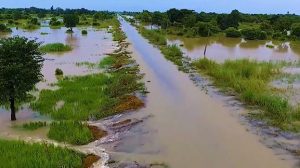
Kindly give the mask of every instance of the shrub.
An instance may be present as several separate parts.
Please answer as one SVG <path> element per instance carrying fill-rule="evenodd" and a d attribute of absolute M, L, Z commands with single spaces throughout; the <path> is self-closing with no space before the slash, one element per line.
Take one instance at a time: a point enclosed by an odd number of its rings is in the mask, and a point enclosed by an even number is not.
<path fill-rule="evenodd" d="M 48 138 L 56 140 L 60 142 L 65 142 L 76 145 L 83 145 L 88 143 L 92 141 L 93 140 L 93 136 L 92 133 L 88 127 L 87 124 L 84 124 L 78 121 L 58 121 L 60 122 L 55 122 L 51 123 L 49 132 L 48 133 Z"/>
<path fill-rule="evenodd" d="M 258 29 L 252 28 L 245 28 L 247 29 L 243 29 L 241 32 L 241 33 L 246 40 L 263 40 L 267 39 L 267 33 Z"/>
<path fill-rule="evenodd" d="M 88 34 L 87 30 L 83 30 L 81 31 L 82 35 L 87 35 Z"/>
<path fill-rule="evenodd" d="M 40 47 L 40 50 L 43 52 L 49 53 L 52 52 L 63 52 L 72 50 L 72 49 L 69 45 L 65 45 L 61 43 L 50 43 L 45 45 L 44 45 Z"/>
<path fill-rule="evenodd" d="M 0 32 L 12 32 L 12 30 L 11 29 L 6 27 L 4 24 L 0 24 Z"/>
<path fill-rule="evenodd" d="M 230 37 L 235 38 L 241 37 L 241 32 L 235 28 L 231 27 L 229 27 L 229 28 L 225 30 L 226 36 L 226 37 Z"/>
<path fill-rule="evenodd" d="M 297 36 L 295 37 L 300 38 L 300 23 L 294 23 L 292 26 L 291 31 L 292 29 L 292 35 Z"/>
<path fill-rule="evenodd" d="M 63 71 L 61 69 L 57 68 L 55 71 L 55 75 L 58 76 L 59 76 L 63 75 Z"/>

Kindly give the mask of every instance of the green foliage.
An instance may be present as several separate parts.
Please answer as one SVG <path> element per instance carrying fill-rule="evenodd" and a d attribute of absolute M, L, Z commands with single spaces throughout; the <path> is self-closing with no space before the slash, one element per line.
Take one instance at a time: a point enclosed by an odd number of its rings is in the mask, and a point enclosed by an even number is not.
<path fill-rule="evenodd" d="M 292 31 L 292 35 L 297 36 L 295 37 L 300 38 L 300 23 L 296 23 L 294 24 L 293 24 L 291 29 Z"/>
<path fill-rule="evenodd" d="M 60 43 L 51 43 L 44 45 L 40 47 L 40 51 L 48 53 L 55 52 L 63 52 L 70 51 L 73 49 L 68 45 L 67 45 Z"/>
<path fill-rule="evenodd" d="M 37 121 L 39 122 L 33 122 L 25 123 L 21 126 L 25 129 L 28 130 L 34 130 L 44 127 L 48 126 L 47 125 L 47 123 L 45 122 Z"/>
<path fill-rule="evenodd" d="M 8 33 L 12 32 L 12 30 L 4 25 L 5 24 L 0 24 L 0 32 L 8 32 Z"/>
<path fill-rule="evenodd" d="M 82 35 L 87 35 L 88 34 L 87 30 L 83 30 L 81 31 Z"/>
<path fill-rule="evenodd" d="M 162 53 L 164 54 L 165 58 L 166 58 L 171 61 L 178 66 L 182 66 L 183 65 L 182 63 L 182 59 L 183 55 L 180 49 L 180 47 L 179 49 L 176 45 L 173 45 L 169 46 L 162 48 Z"/>
<path fill-rule="evenodd" d="M 225 34 L 226 32 L 226 37 L 230 37 L 235 38 L 241 37 L 241 32 L 235 28 L 231 27 L 230 26 L 227 30 L 226 28 Z"/>
<path fill-rule="evenodd" d="M 66 167 L 81 168 L 83 165 L 83 158 L 85 156 L 76 152 L 65 148 L 57 147 L 53 145 L 41 144 L 35 144 L 37 143 L 30 144 L 20 141 L 16 141 L 0 140 L 0 149 L 1 155 L 0 159 L 1 167 L 9 168 L 28 167 L 33 167 L 45 168 L 62 167 Z"/>
<path fill-rule="evenodd" d="M 263 40 L 267 39 L 267 36 L 266 32 L 259 30 L 260 29 L 246 28 L 248 29 L 243 29 L 241 32 L 243 36 L 246 40 Z"/>
<path fill-rule="evenodd" d="M 271 63 L 262 63 L 254 61 L 244 60 L 227 61 L 223 64 L 219 64 L 206 58 L 194 62 L 193 65 L 200 71 L 212 77 L 216 85 L 227 90 L 231 90 L 231 89 L 237 93 L 242 101 L 250 105 L 255 105 L 259 107 L 264 110 L 265 114 L 271 121 L 271 123 L 280 126 L 289 121 L 288 113 L 290 108 L 286 99 L 281 97 L 269 88 L 268 84 L 274 75 L 278 74 L 277 66 Z"/>
<path fill-rule="evenodd" d="M 63 21 L 65 25 L 65 27 L 70 28 L 71 32 L 72 30 L 72 28 L 75 27 L 76 27 L 76 26 L 79 22 L 79 17 L 75 14 L 65 14 L 63 18 Z"/>
<path fill-rule="evenodd" d="M 48 138 L 56 140 L 60 142 L 65 142 L 76 145 L 82 145 L 90 143 L 93 139 L 93 137 L 92 133 L 88 127 L 87 124 L 84 124 L 78 121 L 58 121 L 60 122 L 55 122 L 51 123 L 49 132 L 48 133 Z"/>
<path fill-rule="evenodd" d="M 4 103 L 11 102 L 11 108 L 13 114 L 14 112 L 14 106 L 15 100 L 21 101 L 26 99 L 27 95 L 27 92 L 31 91 L 38 82 L 42 79 L 41 68 L 42 68 L 44 59 L 43 60 L 42 54 L 39 49 L 40 43 L 38 43 L 34 40 L 29 40 L 24 37 L 20 37 L 16 36 L 10 38 L 0 39 L 0 93 L 1 91 L 0 99 L 0 103 Z M 13 121 L 16 118 L 12 118 Z"/>
<path fill-rule="evenodd" d="M 156 45 L 163 45 L 163 46 L 167 44 L 167 41 L 165 37 L 162 33 L 161 31 L 157 30 L 150 30 L 143 27 L 139 27 L 139 32 L 152 43 Z"/>
<path fill-rule="evenodd" d="M 63 24 L 59 21 L 58 21 L 56 17 L 52 17 L 49 23 L 50 27 L 58 27 L 62 25 Z"/>
<path fill-rule="evenodd" d="M 61 69 L 57 68 L 55 71 L 55 75 L 58 76 L 59 76 L 63 75 L 63 71 Z"/>

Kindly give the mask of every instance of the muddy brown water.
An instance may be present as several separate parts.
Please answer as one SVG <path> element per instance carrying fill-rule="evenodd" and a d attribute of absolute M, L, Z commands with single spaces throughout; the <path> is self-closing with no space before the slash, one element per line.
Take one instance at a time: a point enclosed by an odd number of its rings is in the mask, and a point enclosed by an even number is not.
<path fill-rule="evenodd" d="M 145 108 L 131 115 L 137 118 L 145 116 L 152 116 L 138 127 L 132 129 L 128 136 L 124 137 L 121 142 L 114 146 L 113 156 L 119 160 L 134 160 L 144 163 L 163 162 L 174 168 L 180 168 L 184 167 L 191 168 L 241 168 L 264 168 L 268 167 L 277 168 L 292 167 L 291 163 L 283 160 L 272 151 L 261 143 L 259 137 L 248 132 L 238 119 L 230 114 L 230 108 L 226 107 L 223 103 L 212 98 L 196 87 L 186 74 L 181 72 L 170 62 L 166 61 L 158 49 L 149 44 L 146 40 L 139 35 L 135 28 L 130 25 L 125 21 L 121 21 L 123 30 L 126 34 L 131 45 L 134 57 L 141 66 L 142 72 L 146 74 L 145 77 L 146 85 L 150 93 L 147 96 L 147 103 Z"/>
<path fill-rule="evenodd" d="M 74 34 L 66 34 L 66 28 L 56 29 L 51 29 L 48 27 L 40 27 L 42 28 L 32 31 L 25 31 L 27 30 L 12 28 L 13 32 L 10 34 L 0 34 L 0 38 L 3 38 L 11 36 L 23 36 L 31 39 L 35 39 L 43 44 L 52 43 L 62 43 L 70 45 L 72 47 L 72 51 L 59 53 L 50 53 L 43 56 L 45 58 L 44 65 L 42 69 L 42 73 L 44 77 L 43 81 L 37 84 L 37 89 L 56 89 L 52 84 L 56 83 L 57 79 L 55 75 L 55 69 L 58 68 L 63 69 L 64 75 L 71 76 L 85 75 L 98 72 L 100 71 L 96 68 L 92 68 L 82 65 L 81 67 L 75 64 L 86 62 L 93 63 L 98 63 L 103 58 L 105 54 L 110 53 L 116 48 L 116 43 L 112 41 L 112 35 L 105 30 L 97 30 L 90 27 L 86 28 L 74 28 Z M 35 121 L 38 120 L 47 121 L 51 118 L 38 114 L 40 113 L 31 110 L 27 105 L 17 111 L 17 121 L 12 123 L 10 120 L 10 114 L 8 110 L 0 106 L 0 135 L 8 136 L 15 135 L 18 137 L 35 136 L 43 139 L 46 135 L 47 130 L 40 130 L 31 132 L 14 129 L 15 125 L 20 125 L 25 122 Z M 88 29 L 88 35 L 81 35 L 81 29 Z M 49 34 L 41 35 L 42 32 Z"/>
<path fill-rule="evenodd" d="M 208 37 L 190 38 L 175 36 L 168 36 L 168 44 L 175 44 L 180 45 L 180 47 L 185 54 L 187 56 L 193 59 L 202 58 L 204 54 L 205 45 L 207 44 L 207 50 L 206 54 L 207 58 L 209 58 L 219 62 L 222 62 L 228 59 L 242 59 L 240 58 L 254 59 L 260 61 L 290 61 L 288 62 L 298 61 L 300 54 L 300 42 L 292 42 L 290 45 L 290 42 L 269 41 L 261 40 L 246 41 L 240 38 L 229 38 L 221 36 L 219 37 Z M 275 48 L 269 48 L 265 45 L 273 45 Z"/>

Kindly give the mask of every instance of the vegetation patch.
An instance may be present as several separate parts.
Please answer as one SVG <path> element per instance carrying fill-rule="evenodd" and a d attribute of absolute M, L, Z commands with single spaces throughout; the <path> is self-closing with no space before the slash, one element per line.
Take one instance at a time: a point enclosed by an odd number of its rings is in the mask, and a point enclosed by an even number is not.
<path fill-rule="evenodd" d="M 269 83 L 275 76 L 280 75 L 280 65 L 271 63 L 263 62 L 259 62 L 247 60 L 237 60 L 233 61 L 229 60 L 223 64 L 219 64 L 213 61 L 205 58 L 193 62 L 193 66 L 200 72 L 205 74 L 211 76 L 215 84 L 226 91 L 230 91 L 235 92 L 240 99 L 242 101 L 249 105 L 254 105 L 260 107 L 263 111 L 263 115 L 258 114 L 265 119 L 270 123 L 284 129 L 288 129 L 292 130 L 295 129 L 291 124 L 290 126 L 291 121 L 296 120 L 295 116 L 299 114 L 299 109 L 294 109 L 289 105 L 288 100 L 280 96 L 280 95 L 276 90 L 269 86 Z"/>
<path fill-rule="evenodd" d="M 65 142 L 76 145 L 82 145 L 86 144 L 90 142 L 94 139 L 92 133 L 89 128 L 87 124 L 84 124 L 78 121 L 58 121 L 60 122 L 55 122 L 51 123 L 49 132 L 48 133 L 48 137 L 51 139 L 57 140 L 59 142 Z"/>
<path fill-rule="evenodd" d="M 58 67 L 55 71 L 55 75 L 58 76 L 62 76 L 63 75 L 63 71 L 60 69 Z"/>
<path fill-rule="evenodd" d="M 30 144 L 20 141 L 14 141 L 0 140 L 0 150 L 1 154 L 0 161 L 1 165 L 6 168 L 27 167 L 32 167 L 34 164 L 34 167 L 52 168 L 55 167 L 66 167 L 81 168 L 83 165 L 83 161 L 84 155 L 69 149 L 58 147 L 53 146 L 55 145 L 39 144 Z"/>
<path fill-rule="evenodd" d="M 21 126 L 25 129 L 28 130 L 34 130 L 44 127 L 48 126 L 47 125 L 47 123 L 45 122 L 37 121 L 39 122 L 33 122 L 25 123 Z"/>
<path fill-rule="evenodd" d="M 45 45 L 44 45 L 40 47 L 40 51 L 48 53 L 55 52 L 63 52 L 70 51 L 72 50 L 71 46 L 60 43 L 50 43 Z"/>
<path fill-rule="evenodd" d="M 138 27 L 139 32 L 147 39 L 148 39 L 150 43 L 151 43 L 158 46 L 165 57 L 167 59 L 177 65 L 180 70 L 184 70 L 183 65 L 182 58 L 183 60 L 183 54 L 180 49 L 177 45 L 167 45 L 167 41 L 165 35 L 161 31 L 157 30 L 149 30 L 143 27 L 144 26 L 139 26 L 141 27 Z"/>

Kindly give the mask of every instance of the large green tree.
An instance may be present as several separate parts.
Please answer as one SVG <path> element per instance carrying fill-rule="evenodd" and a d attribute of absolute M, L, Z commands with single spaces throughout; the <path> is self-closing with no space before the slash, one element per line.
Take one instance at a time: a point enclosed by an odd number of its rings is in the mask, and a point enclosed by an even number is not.
<path fill-rule="evenodd" d="M 65 27 L 69 28 L 70 30 L 71 32 L 72 30 L 72 28 L 75 27 L 76 27 L 76 26 L 79 22 L 79 17 L 77 15 L 73 14 L 66 14 L 65 16 L 64 14 L 63 21 L 65 25 Z"/>
<path fill-rule="evenodd" d="M 0 100 L 1 104 L 5 104 L 9 103 L 11 111 L 11 121 L 16 120 L 15 109 L 15 101 L 22 101 L 26 99 L 28 91 L 32 90 L 36 84 L 42 79 L 41 68 L 42 68 L 44 59 L 43 60 L 42 54 L 39 50 L 40 44 L 34 40 L 30 40 L 24 37 L 19 37 L 18 36 L 0 40 Z"/>

